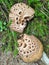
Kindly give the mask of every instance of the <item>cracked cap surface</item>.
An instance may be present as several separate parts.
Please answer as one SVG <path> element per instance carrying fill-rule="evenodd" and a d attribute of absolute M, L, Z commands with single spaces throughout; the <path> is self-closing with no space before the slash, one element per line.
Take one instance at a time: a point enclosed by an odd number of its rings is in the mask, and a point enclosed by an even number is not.
<path fill-rule="evenodd" d="M 20 57 L 22 58 L 24 62 L 33 62 L 39 60 L 42 56 L 43 50 L 43 46 L 41 42 L 34 36 L 32 34 L 32 36 L 24 34 L 22 38 L 18 40 L 19 47 L 18 48 Z"/>
<path fill-rule="evenodd" d="M 28 21 L 33 18 L 35 11 L 34 13 L 34 9 L 23 3 L 18 3 L 14 5 L 13 5 L 10 10 L 9 17 L 9 21 L 11 19 L 12 20 L 12 24 L 10 26 L 11 29 L 18 32 L 22 33 L 24 29 L 26 26 L 26 21 Z"/>

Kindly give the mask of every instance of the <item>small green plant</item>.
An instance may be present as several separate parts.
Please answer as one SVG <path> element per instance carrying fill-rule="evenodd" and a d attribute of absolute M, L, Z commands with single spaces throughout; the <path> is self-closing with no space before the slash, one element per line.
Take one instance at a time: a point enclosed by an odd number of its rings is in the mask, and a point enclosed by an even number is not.
<path fill-rule="evenodd" d="M 7 29 L 6 26 L 6 22 L 2 23 L 4 22 L 0 21 L 0 32 L 4 32 L 2 31 Z"/>
<path fill-rule="evenodd" d="M 48 29 L 47 25 L 42 22 L 43 21 L 39 21 L 36 19 L 35 18 L 33 23 L 33 21 L 30 23 L 29 23 L 27 28 L 25 32 L 28 34 L 33 34 L 37 36 L 38 37 L 42 37 L 42 38 L 48 34 Z"/>
<path fill-rule="evenodd" d="M 7 52 L 7 51 L 12 51 L 14 55 L 14 56 L 17 54 L 18 54 L 18 49 L 17 48 L 18 48 L 17 38 L 19 34 L 17 32 L 13 31 L 10 30 L 9 26 L 10 26 L 11 23 L 12 21 L 9 21 L 8 24 L 6 24 L 4 23 L 6 27 L 4 28 L 4 26 L 2 25 L 3 23 L 2 22 L 0 24 L 1 25 L 1 28 L 3 33 L 3 35 L 1 40 L 3 43 L 2 49 L 4 51 L 5 50 Z M 3 27 L 4 29 L 2 29 Z M 5 29 L 7 29 L 5 30 Z"/>
<path fill-rule="evenodd" d="M 2 26 L 2 22 L 0 20 L 0 33 L 3 29 Z"/>

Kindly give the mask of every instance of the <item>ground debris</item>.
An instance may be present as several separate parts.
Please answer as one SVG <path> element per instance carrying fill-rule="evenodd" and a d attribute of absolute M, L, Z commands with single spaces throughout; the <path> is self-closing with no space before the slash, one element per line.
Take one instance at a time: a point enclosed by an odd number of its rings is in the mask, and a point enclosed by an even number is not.
<path fill-rule="evenodd" d="M 28 63 L 23 62 L 19 56 L 18 54 L 15 58 L 13 55 L 10 51 L 6 53 L 5 51 L 3 54 L 3 51 L 2 53 L 0 49 L 0 65 L 46 65 L 44 64 L 40 61 L 33 63 L 34 62 Z"/>

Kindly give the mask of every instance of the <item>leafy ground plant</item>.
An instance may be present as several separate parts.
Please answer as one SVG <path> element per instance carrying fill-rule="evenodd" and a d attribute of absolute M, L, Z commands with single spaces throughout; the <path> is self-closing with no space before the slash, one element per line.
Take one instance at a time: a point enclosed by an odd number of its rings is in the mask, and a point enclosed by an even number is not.
<path fill-rule="evenodd" d="M 24 33 L 27 33 L 27 34 L 32 34 L 38 37 L 38 38 L 40 38 L 42 41 L 44 41 L 44 37 L 46 37 L 48 34 L 49 29 L 48 29 L 48 24 L 49 24 L 48 20 L 49 21 L 49 0 L 25 0 L 27 2 L 27 5 L 28 5 L 32 7 L 35 9 L 35 15 L 34 18 L 30 22 L 29 21 L 27 26 L 26 29 L 24 30 Z M 17 51 L 18 43 L 17 43 L 17 40 L 20 34 L 14 31 L 12 31 L 10 30 L 9 26 L 11 24 L 11 21 L 8 20 L 9 19 L 8 16 L 10 11 L 11 6 L 14 5 L 15 3 L 18 3 L 18 2 L 23 2 L 23 0 L 0 0 L 0 34 L 1 34 L 1 40 L 3 42 L 2 49 L 3 51 L 6 50 L 6 51 L 9 51 L 9 50 L 12 51 L 15 56 L 18 53 L 18 50 Z M 49 49 L 49 44 L 47 48 L 47 44 L 46 47 L 44 47 L 46 52 Z M 43 44 L 45 43 L 43 42 Z M 45 45 L 44 45 L 45 46 Z"/>

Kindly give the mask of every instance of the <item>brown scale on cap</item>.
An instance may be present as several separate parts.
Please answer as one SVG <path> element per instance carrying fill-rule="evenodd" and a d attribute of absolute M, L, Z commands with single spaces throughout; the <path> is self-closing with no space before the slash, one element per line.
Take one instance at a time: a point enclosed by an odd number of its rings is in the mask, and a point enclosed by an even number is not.
<path fill-rule="evenodd" d="M 26 21 L 28 21 L 33 18 L 35 11 L 34 13 L 34 9 L 23 3 L 18 3 L 14 5 L 13 5 L 10 10 L 9 16 L 9 20 L 12 20 L 12 24 L 10 26 L 11 29 L 20 33 L 22 33 L 24 29 L 26 26 Z"/>
<path fill-rule="evenodd" d="M 18 40 L 19 47 L 18 48 L 20 57 L 22 58 L 24 62 L 33 62 L 39 60 L 42 56 L 43 48 L 42 44 L 36 37 L 32 35 L 33 36 L 30 36 L 26 34 L 24 34 L 22 38 Z"/>

